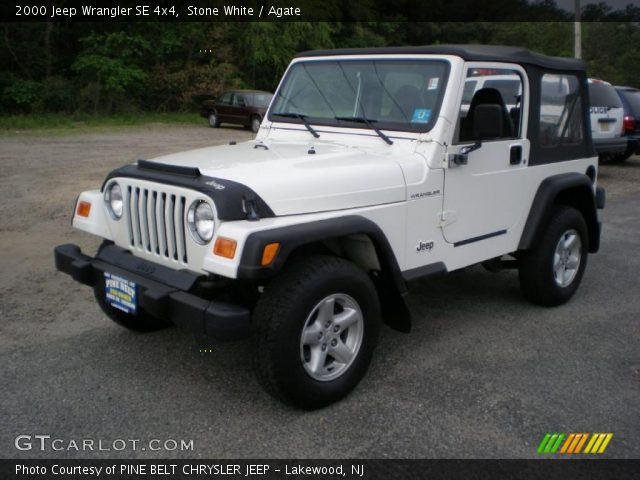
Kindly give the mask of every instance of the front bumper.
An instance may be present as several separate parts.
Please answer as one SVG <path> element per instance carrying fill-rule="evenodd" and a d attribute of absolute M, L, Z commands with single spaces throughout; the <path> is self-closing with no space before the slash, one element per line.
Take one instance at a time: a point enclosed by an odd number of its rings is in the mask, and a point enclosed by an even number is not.
<path fill-rule="evenodd" d="M 219 340 L 232 340 L 246 337 L 249 333 L 250 321 L 250 312 L 248 308 L 214 300 L 208 300 L 192 293 L 202 276 L 184 270 L 178 271 L 135 257 L 125 250 L 113 245 L 106 246 L 93 258 L 83 254 L 78 246 L 71 244 L 64 244 L 55 248 L 54 252 L 56 269 L 69 275 L 77 281 L 101 291 L 104 287 L 104 273 L 108 272 L 120 276 L 136 283 L 137 289 L 138 307 L 148 313 L 158 318 L 169 321 L 195 333 L 207 335 Z"/>

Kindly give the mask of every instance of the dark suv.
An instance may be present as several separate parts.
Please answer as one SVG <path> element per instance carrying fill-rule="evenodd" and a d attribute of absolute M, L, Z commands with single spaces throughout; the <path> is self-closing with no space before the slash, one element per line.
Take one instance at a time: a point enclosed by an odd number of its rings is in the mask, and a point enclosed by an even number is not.
<path fill-rule="evenodd" d="M 627 147 L 624 153 L 614 157 L 615 160 L 624 161 L 634 154 L 640 154 L 640 90 L 632 87 L 617 86 L 616 89 L 621 99 L 624 110 L 623 126 L 624 132 L 624 136 L 627 140 Z"/>
<path fill-rule="evenodd" d="M 228 90 L 216 100 L 209 100 L 204 102 L 202 107 L 201 114 L 203 117 L 207 118 L 210 126 L 216 128 L 222 123 L 238 124 L 246 127 L 250 127 L 253 132 L 257 132 L 273 94 L 265 91 L 251 90 Z"/>

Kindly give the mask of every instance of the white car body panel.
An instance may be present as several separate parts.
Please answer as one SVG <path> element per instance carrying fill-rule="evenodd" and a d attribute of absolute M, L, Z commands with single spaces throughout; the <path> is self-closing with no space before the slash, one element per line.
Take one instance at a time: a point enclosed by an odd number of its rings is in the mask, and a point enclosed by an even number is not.
<path fill-rule="evenodd" d="M 211 147 L 156 158 L 152 161 L 174 165 L 197 166 L 203 175 L 231 180 L 246 185 L 258 193 L 278 216 L 334 210 L 405 201 L 405 184 L 401 169 L 396 162 L 398 156 L 407 155 L 408 151 L 401 145 L 381 155 L 376 149 L 350 146 L 329 140 L 312 143 L 285 141 L 246 142 L 235 145 Z M 255 148 L 261 144 L 268 148 Z M 314 154 L 307 153 L 313 147 Z"/>

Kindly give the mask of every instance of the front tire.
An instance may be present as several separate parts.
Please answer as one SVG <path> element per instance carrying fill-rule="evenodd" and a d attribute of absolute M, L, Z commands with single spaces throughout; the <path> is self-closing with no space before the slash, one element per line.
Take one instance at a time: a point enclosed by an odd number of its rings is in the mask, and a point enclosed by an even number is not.
<path fill-rule="evenodd" d="M 253 133 L 257 133 L 259 130 L 261 124 L 261 120 L 258 116 L 254 116 L 253 118 L 252 116 L 250 127 Z"/>
<path fill-rule="evenodd" d="M 344 397 L 359 383 L 368 368 L 379 333 L 380 308 L 376 290 L 367 274 L 351 262 L 332 256 L 315 256 L 292 265 L 266 287 L 254 311 L 253 340 L 254 367 L 259 380 L 268 392 L 277 398 L 301 408 L 310 409 L 323 407 Z"/>
<path fill-rule="evenodd" d="M 208 117 L 208 123 L 211 128 L 218 128 L 220 124 L 219 119 L 216 113 L 212 111 L 210 111 Z"/>
<path fill-rule="evenodd" d="M 556 306 L 567 302 L 573 295 L 579 286 L 586 266 L 588 253 L 588 239 L 586 223 L 581 213 L 574 208 L 558 205 L 553 212 L 548 224 L 539 241 L 533 248 L 522 253 L 520 259 L 519 276 L 522 294 L 529 300 L 535 303 L 546 306 Z"/>

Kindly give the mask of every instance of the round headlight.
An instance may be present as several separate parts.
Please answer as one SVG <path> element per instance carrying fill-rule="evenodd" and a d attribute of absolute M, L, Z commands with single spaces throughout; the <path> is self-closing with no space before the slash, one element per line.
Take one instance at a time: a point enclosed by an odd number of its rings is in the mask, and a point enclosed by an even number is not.
<path fill-rule="evenodd" d="M 188 226 L 194 240 L 199 244 L 204 245 L 212 240 L 214 232 L 214 215 L 212 207 L 206 202 L 202 200 L 198 200 L 190 205 L 187 217 Z"/>
<path fill-rule="evenodd" d="M 114 182 L 107 189 L 105 193 L 105 200 L 107 204 L 111 214 L 114 219 L 118 220 L 122 217 L 123 209 L 124 202 L 121 188 L 119 184 Z"/>

